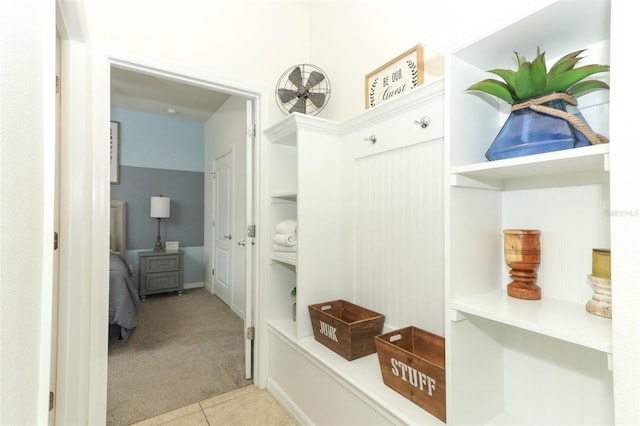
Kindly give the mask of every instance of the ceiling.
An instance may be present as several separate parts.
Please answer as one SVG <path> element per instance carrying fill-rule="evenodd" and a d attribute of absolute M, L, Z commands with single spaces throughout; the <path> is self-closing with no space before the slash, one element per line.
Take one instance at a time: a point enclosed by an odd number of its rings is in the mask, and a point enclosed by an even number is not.
<path fill-rule="evenodd" d="M 150 75 L 112 67 L 111 72 L 111 107 L 127 109 L 161 115 L 169 115 L 177 118 L 202 122 L 207 121 L 218 108 L 229 98 L 229 94 Z"/>

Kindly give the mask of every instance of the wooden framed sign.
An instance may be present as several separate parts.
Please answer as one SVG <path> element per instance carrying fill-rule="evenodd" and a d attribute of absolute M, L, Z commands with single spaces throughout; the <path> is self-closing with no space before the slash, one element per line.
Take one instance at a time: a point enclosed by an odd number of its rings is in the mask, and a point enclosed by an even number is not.
<path fill-rule="evenodd" d="M 366 109 L 383 103 L 418 86 L 422 84 L 424 79 L 423 62 L 423 45 L 417 45 L 368 74 L 365 76 L 365 105 Z"/>

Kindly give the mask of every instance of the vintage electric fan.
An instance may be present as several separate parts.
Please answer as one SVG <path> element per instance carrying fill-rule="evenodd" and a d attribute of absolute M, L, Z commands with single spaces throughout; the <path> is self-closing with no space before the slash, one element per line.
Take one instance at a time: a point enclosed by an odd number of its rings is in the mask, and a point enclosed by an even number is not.
<path fill-rule="evenodd" d="M 292 67 L 285 71 L 277 82 L 276 91 L 276 101 L 281 110 L 286 114 L 295 112 L 312 115 L 316 115 L 327 105 L 331 90 L 329 81 L 324 72 L 317 66 L 310 64 L 300 64 Z"/>

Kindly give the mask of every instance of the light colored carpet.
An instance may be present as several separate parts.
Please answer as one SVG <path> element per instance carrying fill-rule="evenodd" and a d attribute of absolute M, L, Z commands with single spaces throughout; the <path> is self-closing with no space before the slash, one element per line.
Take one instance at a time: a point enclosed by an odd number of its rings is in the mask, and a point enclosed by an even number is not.
<path fill-rule="evenodd" d="M 185 290 L 182 297 L 171 294 L 148 296 L 140 309 L 138 327 L 127 342 L 110 339 L 109 344 L 107 425 L 112 426 L 128 425 L 250 384 L 244 377 L 244 342 L 243 321 L 218 298 L 203 288 Z"/>

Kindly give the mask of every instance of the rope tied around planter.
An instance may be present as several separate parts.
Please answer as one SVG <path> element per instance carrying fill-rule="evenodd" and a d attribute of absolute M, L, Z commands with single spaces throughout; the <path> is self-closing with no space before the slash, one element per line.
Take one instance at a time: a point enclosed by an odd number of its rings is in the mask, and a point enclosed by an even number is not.
<path fill-rule="evenodd" d="M 573 96 L 566 93 L 554 93 L 547 95 L 532 99 L 516 104 L 512 105 L 511 111 L 513 112 L 521 109 L 528 108 L 536 112 L 557 117 L 566 121 L 585 136 L 592 145 L 595 144 L 607 143 L 610 141 L 605 136 L 593 132 L 584 121 L 576 116 L 565 111 L 543 105 L 541 104 L 558 99 L 563 100 L 569 104 L 575 106 L 579 105 L 577 101 Z"/>

